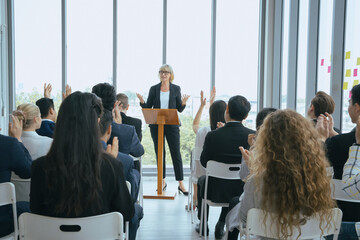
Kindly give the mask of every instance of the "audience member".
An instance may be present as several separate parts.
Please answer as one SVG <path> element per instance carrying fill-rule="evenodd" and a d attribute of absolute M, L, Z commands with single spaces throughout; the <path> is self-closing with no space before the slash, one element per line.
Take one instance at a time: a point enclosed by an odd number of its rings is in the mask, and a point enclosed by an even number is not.
<path fill-rule="evenodd" d="M 22 143 L 21 137 L 22 131 L 22 127 L 23 123 L 15 117 L 11 116 L 12 121 L 9 125 L 9 137 L 0 134 L 0 152 L 1 156 L 0 161 L 0 183 L 10 182 L 11 172 L 13 171 L 22 178 L 31 178 L 31 157 L 27 150 Z M 3 237 L 13 232 L 14 230 L 14 224 L 12 212 L 12 207 L 9 205 L 5 206 L 0 206 L 0 237 Z M 24 212 L 29 212 L 29 202 L 17 202 L 17 216 Z"/>
<path fill-rule="evenodd" d="M 125 124 L 121 124 L 121 117 L 118 108 L 118 102 L 115 109 L 114 107 L 116 102 L 116 95 L 115 88 L 111 85 L 107 83 L 101 83 L 96 85 L 92 88 L 92 92 L 102 99 L 103 104 L 104 108 L 110 111 L 114 111 L 115 119 L 120 119 L 118 122 L 112 121 L 112 129 L 111 136 L 108 143 L 112 142 L 113 137 L 118 137 L 119 141 L 119 151 L 126 154 L 130 154 L 135 157 L 141 157 L 144 153 L 144 149 L 140 142 L 134 126 L 132 126 Z"/>
<path fill-rule="evenodd" d="M 205 168 L 208 160 L 213 160 L 218 162 L 230 164 L 241 163 L 242 154 L 239 149 L 239 145 L 247 149 L 249 148 L 248 139 L 248 135 L 255 132 L 254 131 L 243 126 L 242 121 L 246 119 L 251 107 L 249 102 L 245 97 L 237 95 L 229 99 L 225 114 L 226 123 L 224 127 L 218 129 L 210 132 L 207 135 L 203 146 L 203 150 L 200 159 L 201 163 Z M 208 199 L 214 202 L 229 202 L 232 197 L 239 196 L 243 191 L 243 187 L 244 183 L 241 180 L 237 181 L 209 178 L 208 184 Z M 215 228 L 215 239 L 223 238 L 224 232 L 225 218 L 229 208 L 223 207 L 218 221 Z M 200 220 L 201 210 L 201 200 L 204 196 L 205 176 L 201 176 L 198 181 L 198 217 Z M 199 231 L 199 224 L 195 230 Z"/>
<path fill-rule="evenodd" d="M 53 144 L 48 154 L 34 161 L 32 165 L 32 175 L 30 199 L 30 208 L 33 213 L 53 217 L 83 217 L 97 215 L 115 211 L 119 212 L 123 215 L 124 221 L 130 221 L 134 215 L 134 205 L 126 185 L 122 163 L 113 157 L 118 155 L 117 139 L 115 138 L 112 146 L 108 148 L 112 155 L 105 152 L 102 148 L 100 140 L 99 122 L 103 109 L 100 99 L 90 93 L 75 92 L 64 100 L 60 107 Z M 135 240 L 135 235 L 130 238 Z"/>
<path fill-rule="evenodd" d="M 22 142 L 29 152 L 32 159 L 34 160 L 47 154 L 51 146 L 52 142 L 52 138 L 47 137 L 38 135 L 35 130 L 40 128 L 41 123 L 40 110 L 36 105 L 32 104 L 22 104 L 17 107 L 17 111 L 14 111 L 13 114 L 15 116 L 21 121 L 23 122 L 23 131 L 21 137 Z M 12 181 L 15 186 L 16 192 L 16 199 L 19 201 L 29 201 L 30 187 L 30 181 L 17 181 L 20 177 L 14 174 L 12 177 Z"/>
<path fill-rule="evenodd" d="M 251 162 L 250 166 L 251 174 L 245 184 L 243 194 L 239 203 L 228 215 L 237 216 L 232 219 L 227 218 L 228 227 L 230 231 L 228 239 L 237 239 L 237 233 L 231 232 L 234 228 L 239 226 L 239 223 L 246 224 L 248 209 L 257 208 L 277 214 L 278 218 L 273 219 L 278 226 L 278 239 L 288 239 L 291 232 L 287 229 L 299 229 L 305 218 L 309 217 L 316 213 L 320 213 L 320 223 L 332 221 L 330 209 L 336 206 L 331 196 L 330 179 L 327 175 L 328 164 L 323 146 L 313 125 L 299 114 L 292 110 L 277 110 L 266 118 L 258 133 L 255 143 L 252 148 L 254 154 L 242 148 L 244 158 Z"/>
<path fill-rule="evenodd" d="M 49 98 L 42 98 L 38 100 L 37 99 L 36 104 L 40 110 L 42 120 L 40 128 L 36 130 L 37 134 L 48 137 L 53 138 L 53 136 L 55 128 L 55 124 L 57 116 L 57 113 L 55 109 L 53 100 Z"/>
<path fill-rule="evenodd" d="M 328 158 L 330 162 L 333 167 L 335 179 L 341 179 L 343 174 L 343 169 L 346 162 L 349 156 L 349 148 L 356 142 L 355 133 L 355 127 L 351 132 L 347 133 L 340 134 L 327 139 L 326 141 L 327 153 Z M 338 201 L 338 207 L 342 210 L 343 214 L 343 221 L 354 222 L 360 221 L 360 203 L 352 203 L 348 202 Z M 360 115 L 360 85 L 356 85 L 351 90 L 352 94 L 349 101 L 348 112 L 350 116 L 352 122 L 355 123 Z M 331 124 L 329 124 L 329 129 L 332 130 Z"/>

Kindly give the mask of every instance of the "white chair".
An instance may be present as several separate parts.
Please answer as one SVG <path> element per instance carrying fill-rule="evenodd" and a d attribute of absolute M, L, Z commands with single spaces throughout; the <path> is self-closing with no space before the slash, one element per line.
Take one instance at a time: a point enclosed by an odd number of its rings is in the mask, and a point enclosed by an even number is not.
<path fill-rule="evenodd" d="M 206 171 L 204 198 L 202 201 L 201 215 L 200 230 L 200 234 L 206 233 L 207 229 L 207 205 L 217 207 L 229 207 L 229 202 L 223 203 L 215 203 L 207 199 L 208 185 L 208 178 L 211 177 L 230 180 L 240 180 L 240 176 L 241 164 L 227 164 L 221 163 L 211 160 L 207 162 Z M 206 240 L 207 238 L 207 234 L 204 234 Z"/>
<path fill-rule="evenodd" d="M 292 236 L 289 239 L 312 239 L 334 234 L 334 240 L 337 240 L 340 229 L 342 217 L 342 211 L 337 208 L 331 209 L 332 213 L 333 219 L 332 223 L 326 229 L 327 222 L 323 222 L 322 229 L 323 227 L 323 234 L 320 228 L 319 214 L 315 214 L 310 218 L 306 219 L 305 225 L 300 226 L 301 235 L 297 238 L 299 234 L 298 230 L 294 228 Z M 254 208 L 249 210 L 247 215 L 246 232 L 246 239 L 250 239 L 250 235 L 253 235 L 271 238 L 278 239 L 277 229 L 277 225 L 273 223 L 273 220 L 276 219 L 276 215 L 269 213 L 268 214 L 264 225 L 264 221 L 265 215 L 263 210 Z"/>
<path fill-rule="evenodd" d="M 139 192 L 138 197 L 140 206 L 143 206 L 143 183 L 142 166 L 142 162 L 141 164 L 142 157 L 135 157 L 131 155 L 130 155 L 133 159 L 134 163 L 135 161 L 139 161 L 140 169 L 140 181 Z"/>
<path fill-rule="evenodd" d="M 16 200 L 19 201 L 24 201 L 29 202 L 30 200 L 30 187 L 31 179 L 22 179 L 14 173 L 12 173 L 11 181 L 14 185 L 15 186 Z"/>
<path fill-rule="evenodd" d="M 49 217 L 28 213 L 21 214 L 19 218 L 19 222 L 20 240 L 65 240 L 69 239 L 76 240 L 107 240 L 114 239 L 123 240 L 123 216 L 118 211 L 106 214 L 81 218 L 59 218 Z"/>
<path fill-rule="evenodd" d="M 7 183 L 1 183 L 0 186 L 0 206 L 9 205 L 7 204 L 12 204 L 13 215 L 14 227 L 14 232 L 9 235 L 0 238 L 0 240 L 13 240 L 11 239 L 17 240 L 18 236 L 17 214 L 16 204 L 15 189 L 14 185 L 9 182 L 5 182 Z"/>
<path fill-rule="evenodd" d="M 343 191 L 343 189 L 342 180 L 336 179 L 332 179 L 332 185 L 331 183 L 332 193 L 332 198 L 336 200 L 345 201 L 349 202 L 360 203 L 360 200 L 359 200 L 352 198 Z"/>

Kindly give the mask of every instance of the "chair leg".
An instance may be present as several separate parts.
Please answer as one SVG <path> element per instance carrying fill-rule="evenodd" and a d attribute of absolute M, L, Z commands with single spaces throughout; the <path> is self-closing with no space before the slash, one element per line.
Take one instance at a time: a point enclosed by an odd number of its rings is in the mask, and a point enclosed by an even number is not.
<path fill-rule="evenodd" d="M 203 225 L 204 222 L 203 219 L 204 221 L 204 214 L 203 216 L 204 212 L 203 213 L 204 209 L 204 199 L 202 202 L 201 214 L 200 225 L 200 236 L 203 235 L 203 231 L 204 227 L 203 228 L 204 223 Z"/>
<path fill-rule="evenodd" d="M 127 221 L 125 225 L 125 239 L 128 240 L 129 240 L 129 222 Z"/>
<path fill-rule="evenodd" d="M 207 236 L 208 238 L 207 233 L 207 204 L 206 200 L 202 201 L 204 202 L 204 222 L 203 224 L 204 228 L 204 232 L 205 240 L 207 240 Z"/>

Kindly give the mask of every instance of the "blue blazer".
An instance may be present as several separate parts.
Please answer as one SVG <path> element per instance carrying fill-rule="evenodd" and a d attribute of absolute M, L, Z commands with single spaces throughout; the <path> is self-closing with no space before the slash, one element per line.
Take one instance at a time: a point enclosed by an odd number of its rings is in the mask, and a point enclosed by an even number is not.
<path fill-rule="evenodd" d="M 29 153 L 22 143 L 18 142 L 18 140 L 12 137 L 1 135 L 0 136 L 0 183 L 9 182 L 11 177 L 11 172 L 13 171 L 22 178 L 31 178 L 31 167 L 32 161 L 31 157 Z M 0 207 L 0 237 L 5 236 L 10 233 L 14 231 L 13 227 L 12 210 L 11 205 Z"/>
<path fill-rule="evenodd" d="M 41 135 L 39 136 L 44 136 L 48 137 L 53 138 L 54 131 L 55 127 L 55 123 L 51 121 L 43 120 L 40 128 L 36 130 L 37 134 Z"/>
<path fill-rule="evenodd" d="M 125 124 L 118 124 L 114 122 L 112 122 L 112 129 L 111 136 L 108 142 L 108 144 L 112 144 L 113 137 L 117 136 L 119 141 L 119 152 L 125 153 L 126 154 L 130 154 L 135 157 L 139 157 L 143 155 L 144 153 L 144 149 L 140 142 L 134 126 L 132 126 Z"/>

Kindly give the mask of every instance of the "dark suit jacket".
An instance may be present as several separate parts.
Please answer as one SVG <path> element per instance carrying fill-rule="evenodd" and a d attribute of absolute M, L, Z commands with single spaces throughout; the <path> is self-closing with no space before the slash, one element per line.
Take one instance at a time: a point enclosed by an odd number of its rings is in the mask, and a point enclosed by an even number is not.
<path fill-rule="evenodd" d="M 112 129 L 111 136 L 107 144 L 111 144 L 114 136 L 117 136 L 119 141 L 119 152 L 125 153 L 126 154 L 130 154 L 135 157 L 139 157 L 143 155 L 144 153 L 144 149 L 140 142 L 135 130 L 135 128 L 136 127 L 125 124 L 118 124 L 114 122 L 112 122 Z"/>
<path fill-rule="evenodd" d="M 351 131 L 351 132 L 335 136 L 326 140 L 327 154 L 329 160 L 334 170 L 334 179 L 342 179 L 343 169 L 346 162 L 349 156 L 349 148 L 352 144 L 356 143 L 355 131 Z M 360 221 L 360 203 L 354 203 L 339 201 L 337 201 L 339 208 L 343 211 L 343 216 L 342 220 L 345 221 L 357 222 Z"/>
<path fill-rule="evenodd" d="M 241 163 L 242 155 L 239 146 L 243 146 L 245 149 L 249 149 L 248 139 L 248 135 L 256 132 L 243 126 L 243 124 L 239 122 L 229 122 L 223 127 L 210 132 L 207 135 L 203 146 L 203 150 L 200 159 L 201 163 L 205 168 L 208 161 L 212 160 L 223 163 L 232 164 L 236 164 Z M 233 197 L 240 196 L 243 191 L 243 187 L 244 183 L 240 180 L 224 180 L 209 178 L 208 198 L 215 202 L 222 202 L 225 200 L 229 200 Z"/>
<path fill-rule="evenodd" d="M 125 113 L 121 112 L 122 122 L 124 124 L 130 125 L 134 126 L 137 134 L 140 141 L 141 143 L 142 137 L 142 128 L 141 130 L 142 125 L 142 121 L 140 119 L 127 116 Z"/>
<path fill-rule="evenodd" d="M 0 183 L 9 182 L 11 177 L 11 172 L 13 171 L 22 178 L 31 178 L 31 164 L 32 160 L 29 153 L 22 143 L 18 142 L 18 140 L 12 137 L 0 135 Z M 10 205 L 0 207 L 0 237 L 7 235 L 14 231 L 13 224 L 12 209 Z"/>
<path fill-rule="evenodd" d="M 43 120 L 40 128 L 36 130 L 37 134 L 39 134 L 41 136 L 46 136 L 52 138 L 53 138 L 54 131 L 55 127 L 55 123 L 53 121 Z"/>

